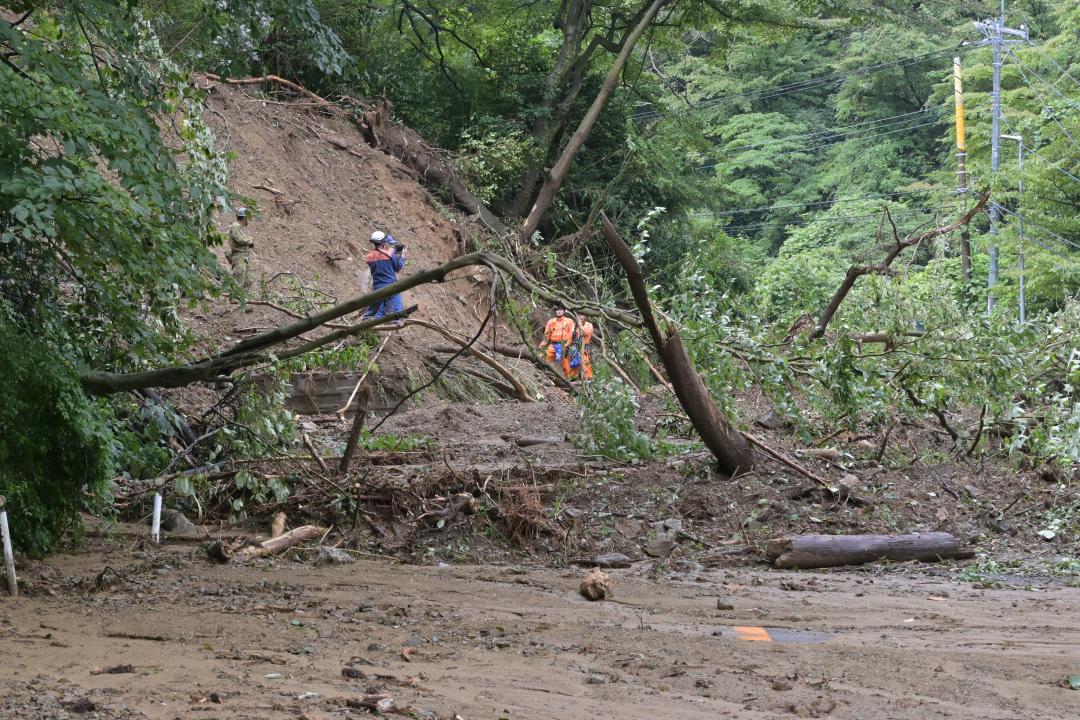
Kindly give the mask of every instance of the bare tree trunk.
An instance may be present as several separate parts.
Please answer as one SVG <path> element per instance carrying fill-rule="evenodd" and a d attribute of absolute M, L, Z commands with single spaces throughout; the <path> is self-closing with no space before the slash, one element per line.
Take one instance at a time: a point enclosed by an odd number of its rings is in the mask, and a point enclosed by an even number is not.
<path fill-rule="evenodd" d="M 622 240 L 606 216 L 601 212 L 602 229 L 610 247 L 624 268 L 635 301 L 664 365 L 677 398 L 702 440 L 715 457 L 722 472 L 730 476 L 750 471 L 753 467 L 753 456 L 748 443 L 741 433 L 734 429 L 717 407 L 707 388 L 694 367 L 676 329 L 669 325 L 665 328 L 660 327 L 654 316 L 642 272 L 630 249 Z"/>
<path fill-rule="evenodd" d="M 638 40 L 652 22 L 660 9 L 667 0 L 654 0 L 638 23 L 626 38 L 599 92 L 574 133 L 571 137 L 567 146 L 544 182 L 534 204 L 522 226 L 520 233 L 522 237 L 529 238 L 536 230 L 562 184 L 577 153 L 583 145 L 618 84 L 619 78 Z"/>
<path fill-rule="evenodd" d="M 338 476 L 347 476 L 366 418 L 368 409 L 372 396 L 372 391 L 370 385 L 363 385 L 359 393 L 353 422 L 347 442 L 338 469 Z"/>

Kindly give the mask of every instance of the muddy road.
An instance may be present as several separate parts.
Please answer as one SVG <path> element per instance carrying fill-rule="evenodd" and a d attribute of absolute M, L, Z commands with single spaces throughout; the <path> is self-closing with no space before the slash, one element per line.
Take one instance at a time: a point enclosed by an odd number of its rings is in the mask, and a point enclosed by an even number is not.
<path fill-rule="evenodd" d="M 424 718 L 980 718 L 1074 718 L 1080 716 L 1080 692 L 1060 686 L 1066 675 L 1080 673 L 1080 590 L 1058 585 L 1037 589 L 980 589 L 928 575 L 873 572 L 784 573 L 761 569 L 718 570 L 676 580 L 647 563 L 612 572 L 615 599 L 591 604 L 576 594 L 581 572 L 510 566 L 414 566 L 373 559 L 317 568 L 280 559 L 246 566 L 210 565 L 193 546 L 179 544 L 146 550 L 113 542 L 32 565 L 25 573 L 28 596 L 0 599 L 0 718 L 364 718 L 368 711 L 348 705 L 372 690 L 393 698 L 397 716 Z"/>

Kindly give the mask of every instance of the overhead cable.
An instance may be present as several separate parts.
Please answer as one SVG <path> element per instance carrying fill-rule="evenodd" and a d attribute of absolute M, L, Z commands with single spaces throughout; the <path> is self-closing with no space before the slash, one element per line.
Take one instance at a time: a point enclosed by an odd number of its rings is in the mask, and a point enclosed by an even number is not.
<path fill-rule="evenodd" d="M 847 78 L 873 74 L 895 67 L 905 67 L 976 48 L 974 44 L 963 44 L 956 46 L 922 54 L 862 67 L 844 72 L 838 72 L 770 88 L 738 92 L 705 100 L 685 110 L 695 112 L 740 99 L 752 101 L 762 100 L 821 87 L 839 82 Z M 660 118 L 663 114 L 655 110 L 649 110 L 642 112 L 633 112 L 632 118 L 638 120 L 648 120 Z"/>
<path fill-rule="evenodd" d="M 955 193 L 956 189 L 948 188 L 930 188 L 920 190 L 898 191 L 889 193 L 877 194 L 831 200 L 817 201 L 802 203 L 761 206 L 762 207 L 717 211 L 701 211 L 700 215 L 716 216 L 742 214 L 779 209 L 808 208 L 877 199 L 882 199 L 915 194 L 937 193 L 942 192 Z"/>

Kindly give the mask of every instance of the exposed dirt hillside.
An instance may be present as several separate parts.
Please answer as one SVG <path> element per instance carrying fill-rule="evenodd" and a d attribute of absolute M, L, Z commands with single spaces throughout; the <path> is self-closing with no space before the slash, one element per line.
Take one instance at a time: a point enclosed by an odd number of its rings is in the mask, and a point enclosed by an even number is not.
<path fill-rule="evenodd" d="M 287 103 L 260 98 L 243 88 L 211 83 L 207 117 L 218 136 L 219 148 L 231 152 L 230 183 L 233 192 L 248 199 L 254 215 L 246 231 L 255 244 L 250 263 L 252 299 L 272 300 L 293 310 L 304 310 L 303 295 L 323 303 L 347 300 L 371 289 L 371 278 L 363 258 L 370 249 L 369 237 L 376 228 L 389 233 L 408 247 L 408 262 L 403 275 L 443 263 L 463 253 L 479 230 L 468 219 L 454 218 L 399 160 L 369 146 L 355 127 L 342 119 L 328 117 L 304 102 Z M 464 334 L 472 334 L 486 311 L 490 278 L 487 271 L 460 271 L 444 284 L 422 286 L 406 294 L 405 304 L 419 304 L 418 318 L 437 322 Z M 267 306 L 219 303 L 192 318 L 208 345 L 220 344 L 289 321 L 288 315 Z M 431 348 L 447 342 L 429 329 L 410 327 L 394 335 L 380 359 L 382 382 L 403 385 L 406 378 L 423 374 L 419 366 Z M 233 221 L 232 214 L 223 214 L 220 226 L 224 232 Z"/>

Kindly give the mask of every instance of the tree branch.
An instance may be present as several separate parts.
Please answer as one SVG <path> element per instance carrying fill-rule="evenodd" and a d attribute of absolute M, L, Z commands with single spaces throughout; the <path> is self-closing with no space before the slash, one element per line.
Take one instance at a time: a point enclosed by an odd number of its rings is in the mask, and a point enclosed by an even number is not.
<path fill-rule="evenodd" d="M 987 194 L 980 197 L 979 202 L 959 218 L 946 226 L 933 229 L 901 240 L 895 235 L 895 243 L 881 263 L 874 265 L 854 265 L 849 268 L 842 283 L 833 295 L 822 314 L 815 329 L 810 335 L 811 340 L 823 337 L 829 323 L 852 288 L 859 277 L 869 274 L 889 274 L 891 264 L 905 248 L 918 245 L 941 235 L 947 234 L 967 224 L 979 212 L 984 208 L 989 198 Z"/>

